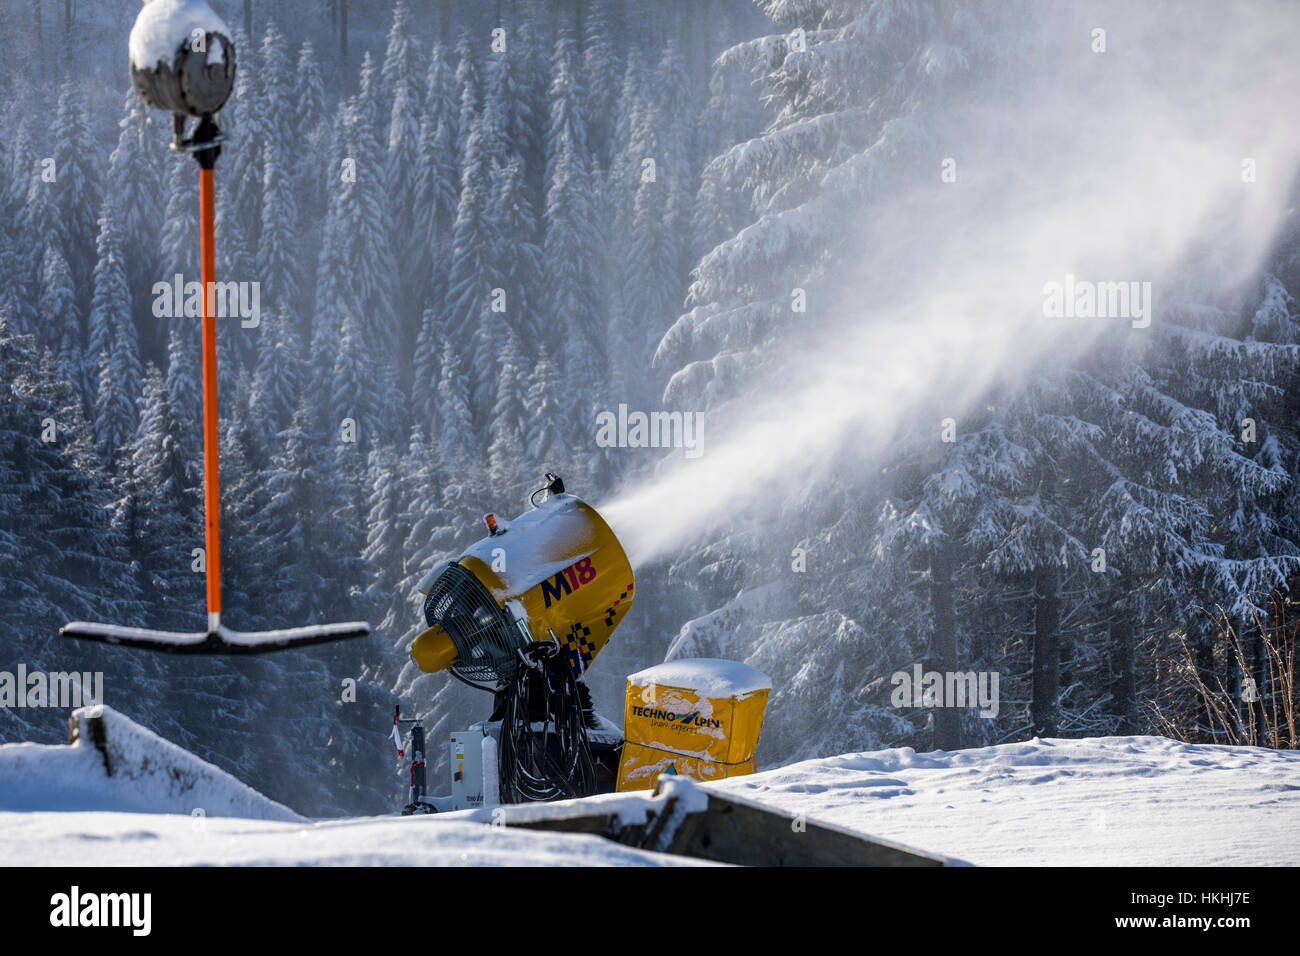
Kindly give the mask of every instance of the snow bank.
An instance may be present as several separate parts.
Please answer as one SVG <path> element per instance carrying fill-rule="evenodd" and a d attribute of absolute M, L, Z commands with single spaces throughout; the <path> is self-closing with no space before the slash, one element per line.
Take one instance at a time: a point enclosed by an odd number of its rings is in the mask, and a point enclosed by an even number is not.
<path fill-rule="evenodd" d="M 0 865 L 294 865 L 505 866 L 716 866 L 708 861 L 629 848 L 600 836 L 494 825 L 499 810 L 483 809 L 407 817 L 394 816 L 292 823 L 212 817 L 193 819 L 172 815 L 105 813 L 6 813 L 0 800 Z M 670 791 L 682 811 L 703 809 L 708 798 L 686 779 L 670 783 L 671 790 L 656 798 L 648 792 L 603 795 L 577 800 L 506 807 L 511 821 L 540 821 L 570 815 L 576 810 L 609 813 L 625 825 L 646 823 L 648 811 L 660 812 Z"/>
<path fill-rule="evenodd" d="M 153 69 L 160 60 L 171 66 L 176 53 L 189 40 L 196 30 L 230 37 L 231 33 L 222 19 L 202 0 L 146 0 L 129 37 L 130 64 L 137 69 Z M 224 51 L 217 42 L 209 52 L 209 62 L 224 62 Z"/>
<path fill-rule="evenodd" d="M 537 823 L 569 817 L 579 810 L 592 814 L 607 814 L 621 826 L 643 825 L 647 822 L 651 813 L 657 813 L 666 798 L 654 796 L 649 790 L 630 792 L 616 792 L 553 802 L 510 805 L 504 808 L 512 823 Z M 439 819 L 490 824 L 498 822 L 499 808 L 476 808 L 439 814 Z"/>
<path fill-rule="evenodd" d="M 54 746 L 25 743 L 0 745 L 0 811 L 72 811 L 99 810 L 289 821 L 302 820 L 294 811 L 267 798 L 234 777 L 106 707 L 100 707 L 96 717 L 91 707 L 74 710 L 69 728 L 76 738 L 71 746 Z"/>
<path fill-rule="evenodd" d="M 765 804 L 978 865 L 1300 865 L 1300 751 L 1185 744 L 1159 737 L 1121 737 L 1074 740 L 1048 739 L 954 752 L 917 753 L 906 748 L 812 760 L 753 775 L 705 784 L 705 789 L 751 797 Z"/>
<path fill-rule="evenodd" d="M 299 824 L 220 818 L 193 820 L 178 816 L 102 813 L 0 814 L 0 865 L 149 866 L 172 865 L 517 866 L 709 866 L 706 861 L 633 849 L 598 836 L 521 829 L 452 820 L 441 816 L 381 817 Z"/>
<path fill-rule="evenodd" d="M 661 686 L 691 689 L 711 698 L 726 698 L 771 689 L 771 680 L 767 675 L 741 662 L 717 659 L 700 658 L 674 660 L 652 666 L 629 676 L 628 684 L 636 687 Z"/>
<path fill-rule="evenodd" d="M 106 707 L 97 719 L 88 708 L 73 712 L 76 741 L 68 747 L 25 743 L 0 745 L 0 865 L 430 865 L 537 866 L 571 865 L 628 866 L 709 865 L 703 861 L 628 848 L 598 836 L 482 825 L 493 822 L 491 809 L 430 816 L 365 818 L 309 822 L 191 754 Z M 660 802 L 648 794 L 612 794 L 596 799 L 630 822 L 645 822 L 647 809 Z M 509 808 L 510 815 L 549 816 L 564 812 L 566 803 Z"/>
<path fill-rule="evenodd" d="M 664 794 L 617 793 L 561 803 L 507 808 L 512 820 L 544 821 L 575 809 L 608 814 L 625 824 L 643 823 L 672 794 L 695 805 L 701 792 L 727 793 L 767 806 L 946 857 L 986 865 L 1300 865 L 1300 752 L 1185 744 L 1154 736 L 1034 741 L 956 752 L 917 753 L 907 748 L 813 760 L 750 776 L 703 784 L 672 780 Z M 80 738 L 75 746 L 0 745 L 0 865 L 88 865 L 329 864 L 352 865 L 690 865 L 700 861 L 635 850 L 595 836 L 498 826 L 491 808 L 417 817 L 381 817 L 308 823 L 156 736 L 108 711 L 103 752 L 92 743 L 84 712 L 78 712 Z M 276 810 L 292 821 L 237 819 L 232 814 L 271 817 Z M 200 819 L 178 816 L 198 805 L 208 814 Z M 104 755 L 119 765 L 112 777 L 104 773 Z M 154 809 L 162 813 L 76 812 Z"/>

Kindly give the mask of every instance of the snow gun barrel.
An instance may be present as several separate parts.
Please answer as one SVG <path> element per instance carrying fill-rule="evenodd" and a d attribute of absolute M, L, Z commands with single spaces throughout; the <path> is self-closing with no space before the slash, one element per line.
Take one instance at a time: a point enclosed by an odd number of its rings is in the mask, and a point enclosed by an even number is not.
<path fill-rule="evenodd" d="M 546 492 L 543 502 L 509 522 L 495 515 L 484 516 L 489 533 L 455 560 L 433 568 L 419 584 L 428 629 L 416 637 L 407 651 L 423 672 L 451 671 L 455 677 L 487 690 L 510 682 L 517 668 L 528 664 L 522 653 L 533 641 L 553 642 L 555 651 L 571 667 L 575 678 L 584 673 L 626 615 L 633 599 L 635 585 L 631 565 L 618 539 L 597 511 L 577 497 L 563 493 L 563 482 L 548 474 L 548 485 L 533 496 Z"/>

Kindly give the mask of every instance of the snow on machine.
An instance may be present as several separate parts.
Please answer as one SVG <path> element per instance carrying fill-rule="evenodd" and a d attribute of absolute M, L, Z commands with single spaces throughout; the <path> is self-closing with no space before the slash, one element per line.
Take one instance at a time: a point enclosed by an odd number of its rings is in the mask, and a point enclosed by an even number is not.
<path fill-rule="evenodd" d="M 419 584 L 428 628 L 415 638 L 409 653 L 426 673 L 450 669 L 454 676 L 480 689 L 511 680 L 528 659 L 532 644 L 544 641 L 580 678 L 609 639 L 632 605 L 635 583 L 631 565 L 619 541 L 599 514 L 579 498 L 564 493 L 563 480 L 548 474 L 548 484 L 532 497 L 546 496 L 534 509 L 509 522 L 490 514 L 484 517 L 489 533 L 455 560 L 432 569 Z"/>

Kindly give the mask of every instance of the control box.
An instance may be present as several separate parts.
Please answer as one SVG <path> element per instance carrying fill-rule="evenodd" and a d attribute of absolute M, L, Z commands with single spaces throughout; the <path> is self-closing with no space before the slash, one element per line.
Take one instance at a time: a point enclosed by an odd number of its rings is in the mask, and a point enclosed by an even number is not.
<path fill-rule="evenodd" d="M 482 807 L 484 802 L 482 757 L 484 733 L 480 728 L 454 732 L 450 735 L 449 758 L 451 778 L 451 810 L 461 810 Z"/>

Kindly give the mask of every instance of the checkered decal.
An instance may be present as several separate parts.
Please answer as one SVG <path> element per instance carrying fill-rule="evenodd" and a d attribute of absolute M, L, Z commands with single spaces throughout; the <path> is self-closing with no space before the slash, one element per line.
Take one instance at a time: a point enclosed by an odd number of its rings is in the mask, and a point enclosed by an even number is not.
<path fill-rule="evenodd" d="M 606 611 L 604 620 L 607 627 L 613 628 L 618 606 L 631 594 L 634 589 L 634 582 L 628 585 L 627 587 Z"/>
<path fill-rule="evenodd" d="M 562 651 L 576 675 L 581 675 L 590 665 L 591 661 L 598 649 L 589 639 L 591 633 L 589 628 L 579 622 L 572 625 L 570 631 L 562 636 L 560 640 Z"/>

